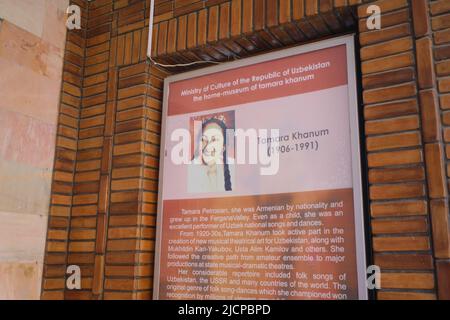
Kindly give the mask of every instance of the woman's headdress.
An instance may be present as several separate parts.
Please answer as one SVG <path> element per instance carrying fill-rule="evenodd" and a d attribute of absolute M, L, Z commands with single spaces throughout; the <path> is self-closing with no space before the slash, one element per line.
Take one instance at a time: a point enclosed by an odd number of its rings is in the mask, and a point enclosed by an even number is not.
<path fill-rule="evenodd" d="M 213 119 L 217 120 L 221 122 L 226 126 L 227 126 L 226 119 L 226 117 L 222 114 L 217 114 L 219 115 L 215 115 L 211 117 L 204 117 L 202 120 L 202 124 L 203 124 L 208 121 L 212 119 Z"/>

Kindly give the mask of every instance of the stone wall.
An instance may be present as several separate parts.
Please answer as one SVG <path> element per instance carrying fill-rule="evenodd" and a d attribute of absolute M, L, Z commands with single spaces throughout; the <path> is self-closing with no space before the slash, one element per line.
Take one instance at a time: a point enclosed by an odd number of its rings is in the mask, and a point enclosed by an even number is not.
<path fill-rule="evenodd" d="M 47 225 L 59 103 L 59 98 L 66 33 L 65 16 L 68 0 L 0 0 L 0 167 L 0 299 L 39 299 Z"/>

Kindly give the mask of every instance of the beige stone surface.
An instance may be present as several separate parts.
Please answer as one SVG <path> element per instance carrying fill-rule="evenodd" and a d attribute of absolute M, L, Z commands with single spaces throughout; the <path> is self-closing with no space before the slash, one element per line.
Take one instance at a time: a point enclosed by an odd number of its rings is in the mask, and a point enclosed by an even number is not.
<path fill-rule="evenodd" d="M 39 263 L 43 263 L 43 252 L 45 248 L 45 244 L 48 216 L 44 215 L 28 214 L 19 214 L 0 211 L 0 242 L 0 261 L 18 262 L 23 261 L 33 261 Z"/>
<path fill-rule="evenodd" d="M 41 215 L 47 215 L 49 207 L 51 184 L 51 170 L 47 169 L 37 168 L 0 159 L 0 211 Z M 0 242 L 0 248 L 4 244 Z"/>
<path fill-rule="evenodd" d="M 69 0 L 47 0 L 47 3 L 49 3 L 56 7 L 57 9 L 61 11 L 66 12 L 68 5 L 69 7 Z M 88 0 L 90 1 L 92 0 Z"/>
<path fill-rule="evenodd" d="M 57 119 L 59 105 L 63 58 L 66 34 L 65 15 L 69 0 L 0 0 L 0 105 L 0 299 L 39 299 L 48 216 Z"/>
<path fill-rule="evenodd" d="M 53 165 L 56 136 L 55 126 L 18 112 L 14 112 L 0 107 L 0 158 L 7 161 L 31 166 L 36 168 L 40 168 L 50 170 Z"/>
<path fill-rule="evenodd" d="M 35 300 L 40 298 L 41 277 L 42 271 L 42 264 L 33 261 L 29 262 L 25 261 L 21 262 L 4 262 L 0 261 L 0 300 L 12 299 L 29 300 Z"/>
<path fill-rule="evenodd" d="M 56 125 L 61 83 L 63 50 L 54 46 L 19 28 L 4 20 L 0 29 L 0 70 L 2 70 L 2 77 L 0 77 L 0 108 L 22 113 L 49 123 Z"/>
<path fill-rule="evenodd" d="M 41 37 L 47 40 L 53 41 L 48 35 L 55 35 L 55 32 L 66 35 L 64 28 L 66 12 L 69 4 L 69 0 L 0 0 L 0 18 L 4 19 L 17 26 L 41 38 Z M 54 44 L 61 47 L 61 38 L 57 37 Z M 55 30 L 49 30 L 51 25 Z M 58 20 L 58 24 L 53 23 Z M 63 21 L 63 25 L 59 23 Z"/>
<path fill-rule="evenodd" d="M 61 28 L 61 24 L 54 25 L 54 21 L 63 21 L 65 25 L 65 17 L 67 8 L 69 5 L 69 0 L 0 0 L 0 18 L 4 19 L 21 28 L 37 36 L 38 37 L 53 41 L 51 38 L 46 37 L 46 32 L 50 31 L 49 26 L 59 30 L 53 30 L 50 32 L 58 32 L 63 34 L 65 27 Z M 60 38 L 55 38 L 54 41 L 56 46 L 61 46 Z"/>
<path fill-rule="evenodd" d="M 60 92 L 60 82 L 57 78 L 51 79 L 40 75 L 25 67 L 12 64 L 0 57 L 0 68 L 2 71 L 2 77 L 0 77 L 0 95 L 3 99 L 0 99 L 0 108 L 24 114 L 56 126 L 58 113 L 57 104 L 59 100 Z M 15 76 L 18 74 L 22 75 L 19 77 Z"/>
<path fill-rule="evenodd" d="M 42 39 L 49 43 L 57 48 L 64 50 L 66 33 L 66 18 L 67 20 L 66 10 L 68 6 L 69 0 L 46 0 L 45 22 L 43 26 L 43 30 Z"/>
<path fill-rule="evenodd" d="M 63 49 L 52 44 L 22 29 L 7 21 L 3 21 L 0 31 L 0 56 L 7 61 L 27 68 L 41 75 L 49 77 L 56 77 L 60 75 L 62 66 Z"/>
<path fill-rule="evenodd" d="M 0 18 L 4 19 L 41 38 L 43 31 L 44 21 L 46 8 L 45 5 L 46 0 L 0 0 Z"/>

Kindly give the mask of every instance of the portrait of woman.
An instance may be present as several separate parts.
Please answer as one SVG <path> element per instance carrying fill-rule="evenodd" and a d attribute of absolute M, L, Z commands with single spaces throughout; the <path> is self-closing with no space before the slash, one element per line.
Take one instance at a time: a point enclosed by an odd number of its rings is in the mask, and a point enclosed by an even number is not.
<path fill-rule="evenodd" d="M 227 127 L 227 118 L 223 115 L 216 115 L 201 119 L 201 129 L 197 134 L 197 142 L 192 163 L 189 167 L 188 176 L 188 192 L 193 193 L 221 192 L 233 190 L 234 178 L 234 170 L 231 158 L 228 157 L 227 153 L 229 139 L 227 136 L 227 129 L 234 129 L 234 123 L 232 128 Z"/>

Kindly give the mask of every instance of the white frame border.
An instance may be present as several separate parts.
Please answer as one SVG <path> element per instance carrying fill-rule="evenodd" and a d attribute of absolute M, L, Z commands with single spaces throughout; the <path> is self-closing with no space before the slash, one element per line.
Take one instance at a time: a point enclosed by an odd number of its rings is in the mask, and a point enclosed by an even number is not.
<path fill-rule="evenodd" d="M 218 65 L 178 74 L 166 78 L 164 82 L 164 93 L 162 111 L 161 134 L 158 191 L 156 234 L 154 267 L 153 284 L 153 299 L 159 299 L 160 261 L 160 251 L 162 231 L 162 219 L 163 209 L 162 200 L 166 126 L 168 106 L 169 87 L 171 83 L 246 66 L 328 48 L 346 44 L 347 64 L 350 130 L 352 165 L 352 173 L 354 208 L 355 241 L 358 285 L 358 296 L 360 300 L 368 300 L 368 290 L 366 284 L 366 248 L 362 183 L 359 125 L 356 62 L 354 40 L 355 34 L 342 36 L 272 52 Z"/>

